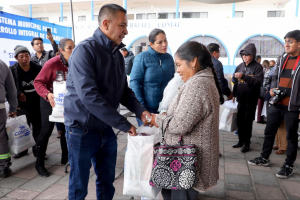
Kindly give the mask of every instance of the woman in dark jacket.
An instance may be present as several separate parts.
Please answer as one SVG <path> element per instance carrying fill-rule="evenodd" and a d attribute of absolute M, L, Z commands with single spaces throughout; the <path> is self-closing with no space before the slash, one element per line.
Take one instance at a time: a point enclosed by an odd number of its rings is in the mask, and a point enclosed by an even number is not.
<path fill-rule="evenodd" d="M 171 55 L 167 53 L 168 42 L 164 31 L 160 29 L 153 29 L 149 35 L 149 39 L 150 45 L 147 51 L 143 52 L 139 54 L 135 57 L 131 73 L 130 81 L 130 85 L 140 103 L 143 104 L 148 111 L 153 113 L 157 113 L 158 108 L 161 101 L 163 97 L 163 92 L 169 81 L 173 78 L 175 71 L 174 63 L 173 59 Z M 137 119 L 139 126 L 143 124 L 139 119 Z"/>
<path fill-rule="evenodd" d="M 39 74 L 34 81 L 34 85 L 37 92 L 42 98 L 40 103 L 41 111 L 41 116 L 42 126 L 40 134 L 37 141 L 37 159 L 35 167 L 39 174 L 39 175 L 48 177 L 49 173 L 46 169 L 44 163 L 44 158 L 47 147 L 48 142 L 53 130 L 54 126 L 54 122 L 49 122 L 49 116 L 52 112 L 52 109 L 55 105 L 53 91 L 53 81 L 66 81 L 68 70 L 68 60 L 75 46 L 73 41 L 68 38 L 63 38 L 59 43 L 60 55 L 53 58 L 46 62 L 44 66 Z M 66 164 L 68 161 L 68 152 L 65 135 L 65 128 L 63 123 L 61 123 L 62 129 L 63 130 L 60 141 L 61 143 L 62 153 L 61 164 Z"/>

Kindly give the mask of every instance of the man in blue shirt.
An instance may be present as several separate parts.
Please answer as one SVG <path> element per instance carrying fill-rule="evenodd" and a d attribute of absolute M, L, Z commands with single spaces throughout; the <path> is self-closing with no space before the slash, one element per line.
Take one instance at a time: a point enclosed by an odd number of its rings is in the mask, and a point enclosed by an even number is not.
<path fill-rule="evenodd" d="M 130 88 L 128 86 L 124 63 L 124 59 L 119 50 L 125 46 L 122 42 L 123 38 L 128 34 L 127 27 L 127 23 L 126 10 L 115 4 L 107 4 L 100 9 L 98 21 L 99 25 L 92 37 L 88 38 L 77 45 L 72 54 L 69 60 L 69 69 L 67 79 L 67 88 L 68 92 L 64 99 L 66 135 L 69 151 L 69 161 L 71 169 L 70 173 L 69 190 L 69 199 L 83 199 L 86 197 L 90 170 L 92 161 L 97 178 L 96 180 L 97 198 L 99 200 L 103 199 L 108 200 L 113 198 L 115 189 L 113 185 L 115 177 L 115 169 L 117 153 L 117 140 L 112 128 L 113 127 L 128 133 L 132 136 L 136 136 L 136 128 L 122 116 L 118 113 L 117 109 L 120 103 L 136 114 L 147 125 L 146 116 L 151 117 L 150 113 L 141 105 Z"/>

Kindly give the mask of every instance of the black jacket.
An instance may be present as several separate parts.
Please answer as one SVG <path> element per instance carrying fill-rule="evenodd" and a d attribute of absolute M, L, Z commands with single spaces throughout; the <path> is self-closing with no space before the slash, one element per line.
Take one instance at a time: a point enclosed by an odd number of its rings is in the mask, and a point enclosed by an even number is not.
<path fill-rule="evenodd" d="M 236 97 L 239 102 L 248 102 L 250 103 L 256 101 L 259 97 L 260 92 L 260 88 L 262 84 L 263 78 L 263 69 L 262 65 L 255 61 L 256 53 L 256 48 L 254 44 L 250 43 L 242 50 L 244 50 L 248 52 L 252 55 L 253 60 L 246 66 L 244 62 L 238 65 L 234 73 L 239 72 L 243 73 L 242 78 L 238 80 L 233 76 L 233 81 L 234 85 L 233 92 L 233 96 Z"/>
<path fill-rule="evenodd" d="M 125 62 L 125 67 L 126 75 L 130 75 L 132 69 L 133 63 L 135 57 L 132 51 L 129 51 L 127 56 L 124 58 Z"/>
<path fill-rule="evenodd" d="M 218 81 L 219 81 L 222 92 L 224 95 L 229 96 L 231 93 L 231 91 L 228 86 L 228 81 L 225 79 L 223 70 L 223 66 L 221 62 L 219 60 L 212 56 L 212 61 L 217 75 Z"/>
<path fill-rule="evenodd" d="M 296 68 L 292 83 L 292 87 L 290 97 L 290 101 L 288 106 L 288 110 L 291 111 L 300 111 L 300 61 L 299 61 Z M 269 89 L 278 88 L 279 80 L 282 70 L 281 70 L 285 61 L 286 61 L 287 57 L 288 54 L 283 54 L 285 55 L 282 55 L 279 63 L 276 67 L 275 71 L 272 77 L 272 81 Z"/>
<path fill-rule="evenodd" d="M 46 62 L 50 59 L 54 57 L 58 51 L 58 46 L 55 41 L 53 42 L 55 43 L 51 44 L 53 48 L 53 50 L 47 51 L 43 51 L 41 58 L 38 58 L 36 53 L 31 59 L 31 61 L 32 61 L 39 65 L 43 67 L 45 63 Z"/>
<path fill-rule="evenodd" d="M 20 90 L 19 81 L 20 71 L 20 67 L 18 62 L 15 63 L 11 66 L 9 67 L 12 73 L 14 80 L 17 91 L 17 98 L 19 98 L 20 94 L 22 94 L 22 91 Z M 41 66 L 37 64 L 32 61 L 30 61 L 30 68 L 33 69 L 34 76 L 36 77 L 39 73 L 40 72 L 42 67 Z M 18 99 L 19 105 L 19 106 L 23 103 L 19 101 L 20 100 Z"/>

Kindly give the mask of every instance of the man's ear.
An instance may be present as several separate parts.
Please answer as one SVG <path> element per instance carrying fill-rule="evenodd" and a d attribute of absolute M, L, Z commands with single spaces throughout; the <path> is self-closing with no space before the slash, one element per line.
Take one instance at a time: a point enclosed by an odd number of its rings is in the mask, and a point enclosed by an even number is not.
<path fill-rule="evenodd" d="M 106 30 L 108 30 L 109 24 L 110 26 L 110 21 L 108 19 L 104 19 L 102 23 L 103 28 Z"/>

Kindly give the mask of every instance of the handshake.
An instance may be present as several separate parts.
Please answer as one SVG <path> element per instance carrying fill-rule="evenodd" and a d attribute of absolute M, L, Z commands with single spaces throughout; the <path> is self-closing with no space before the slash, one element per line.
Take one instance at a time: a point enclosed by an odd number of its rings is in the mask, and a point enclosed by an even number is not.
<path fill-rule="evenodd" d="M 155 122 L 156 114 L 151 113 L 147 111 L 144 111 L 141 116 L 141 120 L 142 120 L 144 124 L 142 125 L 146 126 L 144 125 L 149 125 L 150 127 L 154 126 L 158 127 L 158 126 Z M 137 135 L 135 126 L 132 125 L 128 132 L 130 136 L 135 136 Z"/>

